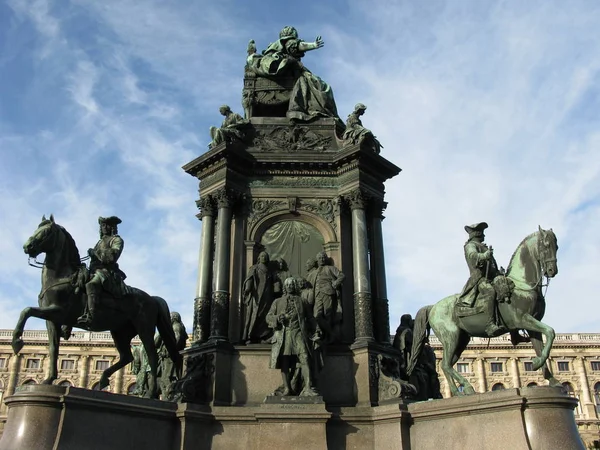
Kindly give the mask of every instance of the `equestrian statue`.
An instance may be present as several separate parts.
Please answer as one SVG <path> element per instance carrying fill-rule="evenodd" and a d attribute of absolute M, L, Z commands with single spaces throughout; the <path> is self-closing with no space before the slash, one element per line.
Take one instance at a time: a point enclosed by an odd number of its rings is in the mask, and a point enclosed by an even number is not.
<path fill-rule="evenodd" d="M 154 331 L 157 329 L 180 376 L 182 364 L 171 322 L 170 311 L 165 300 L 124 284 L 125 275 L 119 268 L 117 262 L 123 248 L 123 240 L 117 233 L 117 225 L 122 222 L 118 217 L 99 218 L 100 230 L 100 239 L 93 249 L 88 250 L 90 270 L 82 263 L 74 240 L 66 229 L 56 223 L 52 214 L 48 220 L 44 217 L 36 230 L 23 246 L 24 252 L 32 259 L 43 253 L 47 253 L 42 265 L 42 286 L 38 299 L 39 307 L 26 307 L 21 313 L 12 338 L 12 348 L 17 355 L 24 345 L 22 338 L 25 324 L 30 316 L 46 320 L 49 342 L 50 371 L 42 384 L 50 384 L 57 379 L 57 363 L 60 336 L 68 340 L 73 326 L 92 331 L 110 331 L 119 355 L 118 361 L 103 372 L 100 381 L 100 389 L 107 387 L 112 374 L 133 361 L 131 341 L 138 334 L 148 358 L 149 371 L 147 397 L 158 398 L 157 374 L 158 357 L 154 342 Z"/>
<path fill-rule="evenodd" d="M 489 226 L 483 222 L 465 227 L 469 237 L 464 247 L 466 260 L 470 271 L 470 276 L 461 293 L 448 296 L 434 305 L 425 306 L 418 311 L 414 324 L 412 349 L 407 369 L 409 376 L 414 370 L 431 328 L 442 345 L 443 355 L 441 366 L 453 396 L 476 393 L 468 380 L 453 368 L 472 337 L 493 337 L 510 332 L 513 345 L 517 345 L 521 342 L 530 341 L 537 355 L 532 361 L 534 370 L 543 369 L 543 374 L 551 386 L 561 386 L 560 382 L 555 379 L 547 363 L 555 335 L 551 327 L 541 322 L 545 312 L 545 299 L 542 292 L 544 276 L 547 281 L 557 275 L 557 239 L 552 229 L 544 230 L 540 227 L 521 242 L 512 256 L 507 271 L 498 267 L 493 256 L 493 249 L 484 244 L 484 230 Z M 529 337 L 521 336 L 519 330 L 525 330 Z M 457 388 L 457 384 L 462 387 L 462 392 Z"/>

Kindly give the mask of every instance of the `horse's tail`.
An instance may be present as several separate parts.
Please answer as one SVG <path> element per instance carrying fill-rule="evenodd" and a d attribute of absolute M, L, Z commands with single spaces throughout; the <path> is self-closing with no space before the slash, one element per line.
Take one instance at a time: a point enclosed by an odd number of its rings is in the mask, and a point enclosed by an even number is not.
<path fill-rule="evenodd" d="M 177 347 L 177 344 L 171 321 L 170 312 L 167 302 L 163 298 L 156 296 L 151 297 L 158 303 L 159 309 L 158 307 L 157 329 L 169 354 L 169 355 L 175 366 L 178 378 L 181 378 L 182 366 L 182 358 Z"/>
<path fill-rule="evenodd" d="M 429 335 L 430 330 L 429 317 L 430 312 L 434 305 L 429 305 L 421 308 L 417 313 L 414 323 L 412 348 L 411 350 L 410 359 L 407 366 L 407 375 L 411 375 L 416 365 L 424 345 L 425 341 Z"/>

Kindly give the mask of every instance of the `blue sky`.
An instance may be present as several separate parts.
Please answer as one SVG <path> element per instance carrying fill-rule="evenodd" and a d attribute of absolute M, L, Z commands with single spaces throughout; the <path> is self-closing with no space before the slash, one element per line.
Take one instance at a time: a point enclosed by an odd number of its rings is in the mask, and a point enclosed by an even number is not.
<path fill-rule="evenodd" d="M 363 124 L 372 129 L 384 146 L 382 154 L 404 170 L 386 185 L 388 205 L 384 227 L 392 331 L 402 315 L 460 290 L 469 275 L 463 256 L 464 225 L 485 220 L 491 225 L 486 237 L 504 267 L 519 241 L 540 226 L 554 229 L 559 239 L 559 274 L 548 288 L 546 322 L 560 332 L 598 332 L 597 281 L 600 270 L 600 44 L 597 37 L 600 3 L 596 1 L 341 1 L 317 2 L 233 1 L 210 2 L 105 0 L 101 1 L 8 0 L 0 3 L 0 251 L 0 328 L 13 328 L 22 307 L 36 304 L 40 273 L 29 266 L 20 246 L 49 212 L 72 233 L 82 253 L 97 241 L 97 216 L 120 215 L 125 248 L 121 262 L 131 284 L 166 299 L 191 329 L 201 224 L 196 218 L 197 181 L 182 171 L 181 166 L 207 150 L 209 126 L 221 123 L 217 107 L 224 103 L 241 113 L 242 77 L 248 39 L 255 39 L 260 51 L 276 38 L 281 27 L 294 24 L 305 41 L 322 35 L 326 47 L 306 55 L 304 63 L 333 87 L 340 116 L 345 118 L 357 101 L 369 106 Z M 43 328 L 45 323 L 31 319 L 27 328 Z"/>

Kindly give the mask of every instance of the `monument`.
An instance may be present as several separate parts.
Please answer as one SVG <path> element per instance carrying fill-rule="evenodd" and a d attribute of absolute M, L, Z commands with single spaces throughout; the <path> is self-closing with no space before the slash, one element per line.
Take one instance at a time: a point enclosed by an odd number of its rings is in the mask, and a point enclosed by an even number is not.
<path fill-rule="evenodd" d="M 540 302 L 536 280 L 518 278 L 524 266 L 528 275 L 556 274 L 556 238 L 551 230 L 540 230 L 521 243 L 522 257 L 505 273 L 483 269 L 477 256 L 468 286 L 459 294 L 420 311 L 414 322 L 407 316 L 391 345 L 382 223 L 386 205 L 384 183 L 399 174 L 401 169 L 381 155 L 383 146 L 360 119 L 367 107 L 359 102 L 345 124 L 339 117 L 332 88 L 303 64 L 305 53 L 323 48 L 324 40 L 302 41 L 294 27 L 288 26 L 259 54 L 254 40 L 248 45 L 241 101 L 245 117 L 224 105 L 219 110 L 225 118 L 220 127 L 211 127 L 209 149 L 182 168 L 199 181 L 198 215 L 202 228 L 191 346 L 182 351 L 185 373 L 168 388 L 172 402 L 54 386 L 27 386 L 7 399 L 9 414 L 0 448 L 101 448 L 110 442 L 111 448 L 218 449 L 297 448 L 324 449 L 367 448 L 427 449 L 582 448 L 572 411 L 577 401 L 553 387 L 514 389 L 469 396 L 469 386 L 451 368 L 470 335 L 513 331 L 534 325 L 548 337 L 554 332 L 540 326 L 534 310 L 525 323 L 512 305 L 527 301 L 510 297 L 520 289 Z M 453 380 L 455 398 L 439 400 L 439 386 L 432 382 L 436 368 L 426 337 L 431 326 L 444 344 L 443 372 Z M 34 421 L 45 425 L 35 436 L 18 431 Z M 551 345 L 546 342 L 536 363 L 543 366 Z M 457 299 L 464 298 L 474 288 L 476 296 L 453 309 Z M 494 296 L 476 298 L 485 290 L 494 289 Z M 21 320 L 15 334 L 17 348 L 23 324 Z M 488 248 L 481 257 L 481 261 L 492 261 Z M 167 333 L 174 348 L 175 338 L 169 325 Z M 156 381 L 155 364 L 148 379 Z M 530 269 L 542 260 L 542 271 Z M 482 225 L 470 227 L 479 234 Z"/>

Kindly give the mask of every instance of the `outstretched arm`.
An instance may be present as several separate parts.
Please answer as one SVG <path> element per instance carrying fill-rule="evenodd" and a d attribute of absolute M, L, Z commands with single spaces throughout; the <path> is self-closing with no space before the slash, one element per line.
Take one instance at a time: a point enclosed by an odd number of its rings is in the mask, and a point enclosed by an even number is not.
<path fill-rule="evenodd" d="M 317 36 L 316 41 L 311 43 L 307 42 L 301 41 L 298 46 L 298 49 L 303 52 L 304 52 L 317 49 L 323 47 L 324 43 L 324 42 L 321 37 L 322 36 Z"/>

